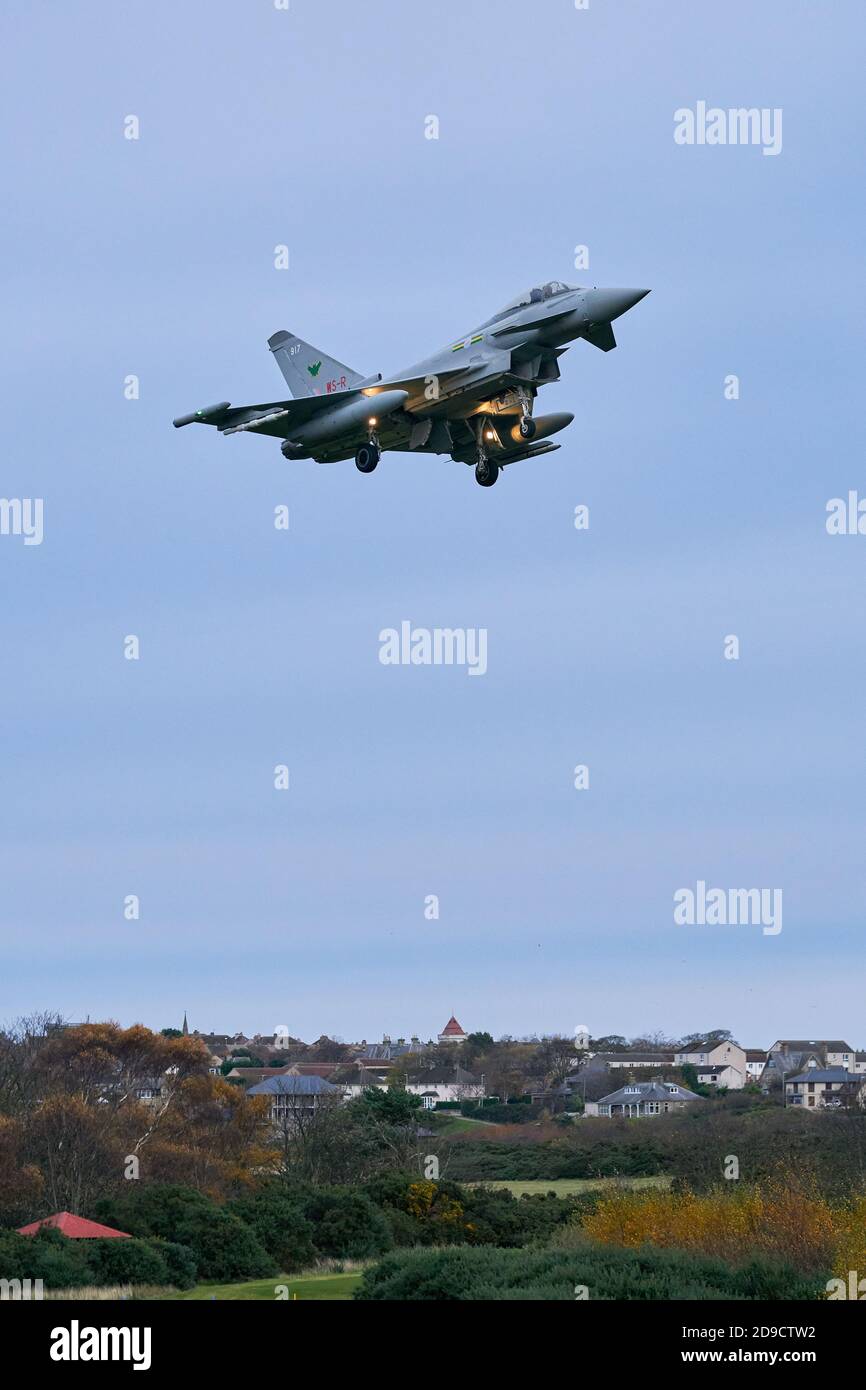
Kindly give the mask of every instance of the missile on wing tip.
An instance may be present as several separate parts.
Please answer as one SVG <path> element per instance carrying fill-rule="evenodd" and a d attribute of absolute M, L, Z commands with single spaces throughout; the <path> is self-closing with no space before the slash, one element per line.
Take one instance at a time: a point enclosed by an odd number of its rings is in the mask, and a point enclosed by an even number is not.
<path fill-rule="evenodd" d="M 536 429 L 531 441 L 526 440 L 520 435 L 519 423 L 515 425 L 509 433 L 510 439 L 520 444 L 524 444 L 546 438 L 567 427 L 574 420 L 574 414 L 570 412 L 556 412 L 550 414 L 534 417 Z"/>
<path fill-rule="evenodd" d="M 194 422 L 207 422 L 209 418 L 222 412 L 230 407 L 230 402 L 224 401 L 216 404 L 174 419 L 173 424 L 176 429 Z"/>

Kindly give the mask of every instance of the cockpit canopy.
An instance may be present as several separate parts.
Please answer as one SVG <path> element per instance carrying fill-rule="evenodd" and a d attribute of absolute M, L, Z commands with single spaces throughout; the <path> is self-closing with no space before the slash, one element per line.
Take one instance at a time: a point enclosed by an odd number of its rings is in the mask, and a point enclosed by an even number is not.
<path fill-rule="evenodd" d="M 577 288 L 557 280 L 554 280 L 530 289 L 517 296 L 505 306 L 501 312 L 510 312 L 531 303 L 539 303 Z"/>
<path fill-rule="evenodd" d="M 493 323 L 510 315 L 518 310 L 529 305 L 543 303 L 555 297 L 580 288 L 557 280 L 552 280 L 541 285 L 533 287 L 523 292 L 510 301 L 486 323 Z"/>

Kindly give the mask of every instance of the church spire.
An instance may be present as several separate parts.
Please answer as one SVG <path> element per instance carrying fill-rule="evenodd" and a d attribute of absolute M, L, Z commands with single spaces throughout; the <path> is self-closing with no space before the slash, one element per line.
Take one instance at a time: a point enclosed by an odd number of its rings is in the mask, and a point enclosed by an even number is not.
<path fill-rule="evenodd" d="M 182 1036 L 189 1036 L 189 1031 L 186 1010 L 184 1014 L 182 1029 Z"/>

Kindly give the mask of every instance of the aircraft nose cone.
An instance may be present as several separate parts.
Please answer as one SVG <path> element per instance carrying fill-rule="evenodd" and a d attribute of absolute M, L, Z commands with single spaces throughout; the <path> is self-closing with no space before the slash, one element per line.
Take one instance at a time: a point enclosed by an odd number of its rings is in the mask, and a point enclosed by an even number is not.
<path fill-rule="evenodd" d="M 593 319 L 597 322 L 610 322 L 622 315 L 632 308 L 650 292 L 648 289 L 632 289 L 598 289 L 591 291 L 589 297 Z"/>

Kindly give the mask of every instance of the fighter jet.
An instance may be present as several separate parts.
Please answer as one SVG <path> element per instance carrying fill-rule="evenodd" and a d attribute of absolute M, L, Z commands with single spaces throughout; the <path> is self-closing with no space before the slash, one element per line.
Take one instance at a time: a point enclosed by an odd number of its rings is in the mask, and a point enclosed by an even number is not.
<path fill-rule="evenodd" d="M 494 485 L 503 467 L 559 448 L 549 439 L 572 422 L 574 415 L 564 411 L 536 417 L 532 411 L 539 388 L 560 378 L 559 359 L 573 341 L 582 339 L 605 353 L 617 346 L 611 324 L 650 293 L 645 289 L 582 288 L 553 280 L 519 294 L 493 316 L 431 356 L 388 377 L 362 375 L 284 330 L 267 340 L 293 398 L 237 407 L 225 401 L 173 420 L 175 428 L 198 422 L 214 426 L 224 435 L 247 432 L 279 438 L 286 459 L 313 459 L 323 464 L 353 457 L 361 473 L 373 473 L 383 451 L 446 454 L 456 461 L 474 466 L 476 481 L 485 488 Z"/>

